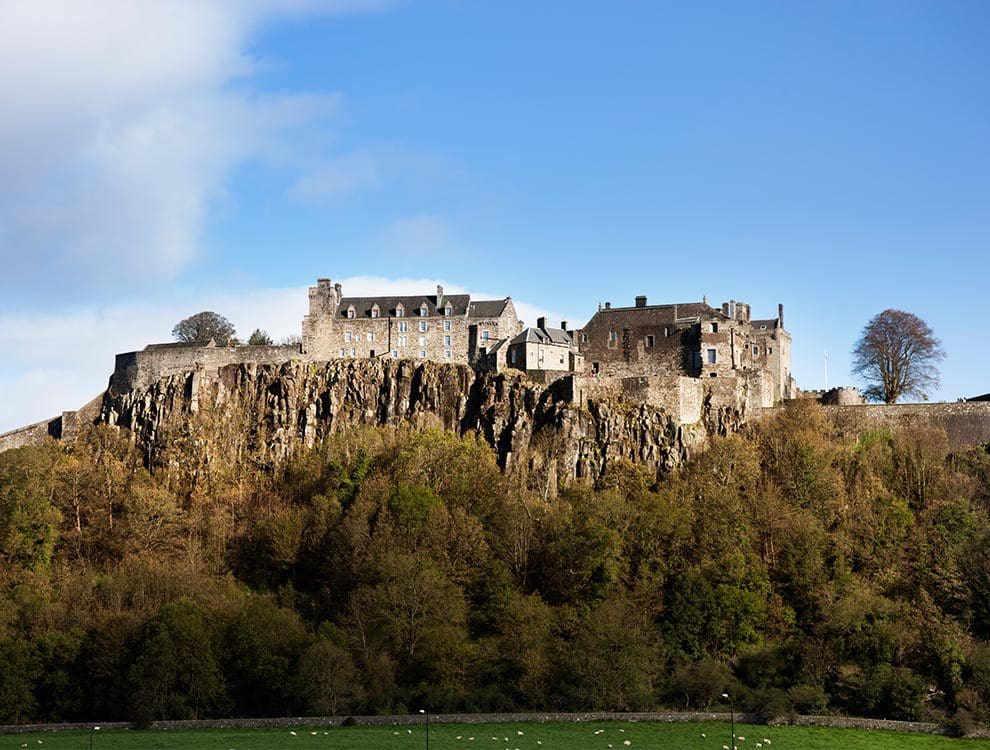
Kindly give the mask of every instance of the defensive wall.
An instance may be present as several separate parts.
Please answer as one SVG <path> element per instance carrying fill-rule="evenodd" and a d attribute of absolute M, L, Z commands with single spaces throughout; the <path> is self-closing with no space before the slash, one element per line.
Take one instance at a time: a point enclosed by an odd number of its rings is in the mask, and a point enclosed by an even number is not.
<path fill-rule="evenodd" d="M 218 346 L 152 345 L 140 351 L 123 353 L 116 356 L 110 387 L 115 394 L 147 387 L 163 377 L 184 372 L 204 370 L 215 370 L 226 365 L 241 364 L 271 364 L 301 358 L 300 347 L 295 345 L 249 346 Z"/>
<path fill-rule="evenodd" d="M 884 404 L 839 405 L 825 406 L 826 412 L 835 418 L 839 424 L 851 430 L 864 430 L 900 427 L 918 423 L 938 427 L 946 432 L 949 448 L 953 450 L 984 444 L 990 442 L 990 402 L 971 402 L 946 402 L 888 405 Z"/>
<path fill-rule="evenodd" d="M 80 428 L 87 424 L 93 424 L 99 416 L 104 394 L 100 394 L 78 410 L 64 411 L 61 415 L 4 433 L 0 434 L 0 452 L 29 445 L 36 445 L 50 438 L 58 440 L 73 440 L 77 435 Z"/>

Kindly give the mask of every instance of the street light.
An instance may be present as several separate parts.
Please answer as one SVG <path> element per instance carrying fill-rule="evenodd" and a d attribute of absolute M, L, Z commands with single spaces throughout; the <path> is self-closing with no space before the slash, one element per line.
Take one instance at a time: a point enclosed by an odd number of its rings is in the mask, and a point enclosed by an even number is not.
<path fill-rule="evenodd" d="M 91 727 L 89 735 L 89 746 L 90 750 L 93 750 L 93 735 L 94 731 L 98 731 L 100 728 L 99 726 Z"/>
<path fill-rule="evenodd" d="M 728 700 L 730 704 L 730 744 L 729 746 L 730 750 L 736 750 L 734 730 L 734 705 L 729 693 L 723 693 L 721 697 Z"/>
<path fill-rule="evenodd" d="M 426 727 L 426 750 L 429 750 L 429 715 L 424 709 L 420 709 L 419 713 L 425 715 Z"/>

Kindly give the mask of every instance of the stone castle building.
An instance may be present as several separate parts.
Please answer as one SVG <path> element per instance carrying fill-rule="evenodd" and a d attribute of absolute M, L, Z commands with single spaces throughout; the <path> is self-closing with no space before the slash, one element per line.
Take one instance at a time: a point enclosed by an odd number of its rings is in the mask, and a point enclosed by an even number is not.
<path fill-rule="evenodd" d="M 733 301 L 724 303 L 719 310 L 705 301 L 675 304 L 649 305 L 646 296 L 638 296 L 633 307 L 614 307 L 607 302 L 577 334 L 578 346 L 589 373 L 603 377 L 676 376 L 707 379 L 731 377 L 757 379 L 751 376 L 769 377 L 770 405 L 793 397 L 796 390 L 791 373 L 791 336 L 784 328 L 783 305 L 779 305 L 777 318 L 751 320 L 749 304 Z"/>
<path fill-rule="evenodd" d="M 332 284 L 331 279 L 318 279 L 317 286 L 309 288 L 309 313 L 303 318 L 301 353 L 308 359 L 360 358 L 427 359 L 443 362 L 484 366 L 496 345 L 517 335 L 522 328 L 511 299 L 507 297 L 499 300 L 472 300 L 468 294 L 446 295 L 442 286 L 437 286 L 435 295 L 416 295 L 381 297 L 343 297 L 341 284 Z"/>

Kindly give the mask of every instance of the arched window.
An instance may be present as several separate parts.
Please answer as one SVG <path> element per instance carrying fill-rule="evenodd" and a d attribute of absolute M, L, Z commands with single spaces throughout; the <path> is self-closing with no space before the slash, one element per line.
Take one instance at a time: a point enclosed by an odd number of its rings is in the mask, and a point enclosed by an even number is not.
<path fill-rule="evenodd" d="M 356 315 L 355 309 L 353 305 L 349 306 L 346 312 L 346 317 L 351 319 L 355 318 L 355 313 Z"/>
<path fill-rule="evenodd" d="M 447 316 L 451 316 L 452 314 L 452 307 L 449 303 L 445 306 L 444 311 L 444 315 Z"/>
<path fill-rule="evenodd" d="M 422 304 L 420 310 L 420 316 L 425 318 L 428 314 L 428 308 L 426 304 Z"/>
<path fill-rule="evenodd" d="M 371 318 L 378 318 L 380 311 L 379 305 L 376 302 L 371 309 Z"/>
<path fill-rule="evenodd" d="M 395 310 L 396 317 L 404 317 L 404 307 L 401 303 L 397 303 Z"/>

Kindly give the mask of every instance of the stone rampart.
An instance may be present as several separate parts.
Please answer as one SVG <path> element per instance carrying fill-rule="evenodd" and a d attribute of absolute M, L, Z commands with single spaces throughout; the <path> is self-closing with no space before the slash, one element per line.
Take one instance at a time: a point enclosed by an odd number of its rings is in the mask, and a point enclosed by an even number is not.
<path fill-rule="evenodd" d="M 271 346 L 246 346 L 226 347 L 202 346 L 150 347 L 140 351 L 117 354 L 115 362 L 115 367 L 110 386 L 113 393 L 120 394 L 128 391 L 147 387 L 162 377 L 197 370 L 216 370 L 227 365 L 240 364 L 274 364 L 302 358 L 298 345 L 275 345 Z"/>
<path fill-rule="evenodd" d="M 50 419 L 42 421 L 0 434 L 0 452 L 30 445 L 36 445 L 49 438 L 60 439 L 62 417 L 55 417 Z"/>
<path fill-rule="evenodd" d="M 825 410 L 843 426 L 851 430 L 863 430 L 898 427 L 918 423 L 939 427 L 945 430 L 950 450 L 956 450 L 990 442 L 990 402 L 937 402 L 939 403 L 843 405 L 825 406 Z"/>

